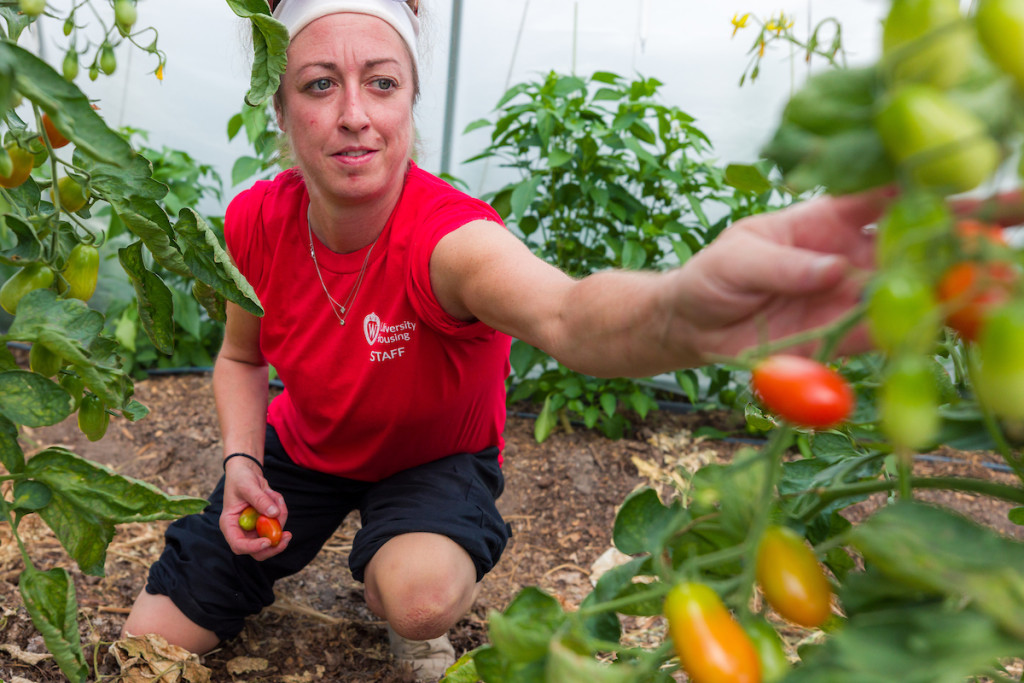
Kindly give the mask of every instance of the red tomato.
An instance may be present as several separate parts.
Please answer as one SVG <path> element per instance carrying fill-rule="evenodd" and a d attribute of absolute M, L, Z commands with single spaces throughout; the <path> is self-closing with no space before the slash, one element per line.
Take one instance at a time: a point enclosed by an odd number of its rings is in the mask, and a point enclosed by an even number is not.
<path fill-rule="evenodd" d="M 669 630 L 682 666 L 693 683 L 761 683 L 761 668 L 758 654 L 746 632 L 731 615 L 714 590 L 704 584 L 689 582 L 673 587 L 666 598 L 664 610 L 669 622 Z"/>
<path fill-rule="evenodd" d="M 55 149 L 61 148 L 69 144 L 69 140 L 56 128 L 48 114 L 44 113 L 42 117 L 43 126 L 46 136 L 49 141 L 51 146 Z"/>
<path fill-rule="evenodd" d="M 977 340 L 983 319 L 989 311 L 1009 300 L 1016 275 L 1011 265 L 1003 262 L 984 263 L 965 261 L 954 265 L 943 275 L 938 285 L 938 299 L 948 306 L 945 323 L 955 330 L 965 339 L 971 341 Z"/>
<path fill-rule="evenodd" d="M 257 519 L 255 526 L 257 534 L 261 537 L 270 539 L 272 547 L 275 547 L 280 543 L 282 535 L 282 529 L 279 521 L 275 518 L 260 515 Z"/>
<path fill-rule="evenodd" d="M 757 579 L 769 604 L 783 617 L 800 625 L 811 628 L 820 626 L 831 614 L 831 588 L 814 554 L 802 537 L 786 527 L 772 526 L 766 530 L 758 550 L 756 568 Z"/>
<path fill-rule="evenodd" d="M 752 389 L 769 410 L 786 420 L 800 426 L 817 429 L 830 428 L 847 419 L 852 412 L 856 401 L 854 393 L 844 378 L 835 371 L 816 361 L 794 355 L 778 354 L 759 362 L 752 372 Z"/>

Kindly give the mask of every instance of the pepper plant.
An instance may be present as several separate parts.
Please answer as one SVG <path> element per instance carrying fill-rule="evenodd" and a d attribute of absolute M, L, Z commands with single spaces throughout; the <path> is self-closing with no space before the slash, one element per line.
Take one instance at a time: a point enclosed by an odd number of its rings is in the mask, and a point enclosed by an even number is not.
<path fill-rule="evenodd" d="M 155 59 L 154 74 L 161 78 L 166 57 L 157 46 L 154 29 L 136 29 L 137 10 L 131 0 L 86 0 L 74 3 L 63 18 L 67 45 L 61 73 L 18 44 L 26 29 L 51 9 L 44 1 L 0 1 L 0 121 L 4 144 L 0 156 L 0 262 L 15 271 L 0 289 L 0 302 L 13 318 L 0 346 L 0 511 L 11 528 L 26 566 L 18 582 L 24 605 L 64 674 L 72 681 L 85 681 L 89 673 L 79 638 L 74 583 L 62 567 L 44 571 L 34 566 L 31 549 L 17 531 L 27 515 L 38 514 L 85 574 L 103 576 L 106 550 L 117 524 L 175 518 L 204 508 L 204 500 L 167 495 L 148 484 L 125 477 L 60 447 L 27 454 L 19 438 L 20 428 L 53 425 L 78 412 L 78 423 L 91 440 L 101 439 L 110 419 L 141 420 L 148 409 L 133 398 L 133 383 L 123 364 L 124 353 L 117 340 L 104 334 L 104 316 L 87 303 L 95 287 L 99 253 L 110 234 L 96 217 L 108 211 L 130 236 L 117 251 L 117 259 L 134 286 L 138 321 L 155 348 L 167 355 L 174 349 L 174 295 L 154 267 L 195 281 L 191 293 L 213 318 L 222 318 L 226 299 L 255 314 L 263 314 L 254 293 L 232 264 L 206 220 L 186 205 L 168 214 L 168 186 L 155 177 L 153 165 L 105 122 L 101 113 L 75 84 L 78 58 L 89 55 L 91 79 L 116 69 L 116 48 L 136 46 Z M 7 342 L 31 344 L 29 371 L 19 368 Z M 100 43 L 87 43 L 82 30 L 90 19 L 102 25 Z"/>
<path fill-rule="evenodd" d="M 819 72 L 792 96 L 764 153 L 792 192 L 843 194 L 884 188 L 887 209 L 874 230 L 877 270 L 865 273 L 864 303 L 827 327 L 757 346 L 729 363 L 753 371 L 754 418 L 773 426 L 763 447 L 742 449 L 727 463 L 667 471 L 659 487 L 645 487 L 628 496 L 617 513 L 612 540 L 628 561 L 602 575 L 576 611 L 533 587 L 489 618 L 489 643 L 465 655 L 443 679 L 449 683 L 551 681 L 673 681 L 684 672 L 692 683 L 729 682 L 841 683 L 1019 681 L 1007 663 L 1024 655 L 1024 545 L 938 504 L 922 502 L 926 491 L 948 491 L 1006 503 L 1010 522 L 1024 524 L 1024 461 L 1021 454 L 1024 395 L 1024 256 L 1007 229 L 1024 221 L 1020 192 L 1022 170 L 1012 162 L 1024 138 L 1021 102 L 1024 95 L 1024 0 L 977 0 L 965 14 L 956 0 L 893 0 L 881 29 L 882 54 L 874 65 Z M 1018 481 L 1010 484 L 966 476 L 925 476 L 914 467 L 918 455 L 945 446 L 996 453 Z M 653 646 L 624 642 L 623 617 L 660 617 L 647 631 Z M 876 351 L 837 359 L 833 352 L 852 330 L 870 335 Z M 773 623 L 801 633 L 801 647 L 783 657 Z M 785 355 L 790 346 L 817 341 L 817 358 L 793 360 Z M 854 525 L 849 507 L 874 495 L 876 504 L 861 510 Z"/>
<path fill-rule="evenodd" d="M 487 160 L 515 170 L 519 178 L 486 197 L 512 229 L 518 233 L 537 255 L 577 278 L 610 268 L 657 269 L 683 264 L 734 220 L 788 201 L 788 195 L 766 178 L 765 167 L 741 165 L 722 167 L 709 160 L 711 143 L 686 112 L 658 101 L 659 80 L 640 77 L 631 81 L 613 73 L 598 72 L 586 78 L 552 72 L 540 79 L 515 85 L 499 100 L 494 117 L 469 124 L 467 132 L 486 127 L 492 128 L 490 146 L 469 161 Z M 538 440 L 543 440 L 559 422 L 567 427 L 574 417 L 612 437 L 621 437 L 628 423 L 622 409 L 631 409 L 643 418 L 656 404 L 649 384 L 628 379 L 598 379 L 574 372 L 540 351 L 518 340 L 513 343 L 510 404 L 525 399 L 543 407 L 535 429 Z M 678 382 L 694 400 L 698 397 L 698 380 L 693 370 L 677 373 Z M 729 383 L 728 374 L 714 373 L 709 392 L 716 392 Z"/>

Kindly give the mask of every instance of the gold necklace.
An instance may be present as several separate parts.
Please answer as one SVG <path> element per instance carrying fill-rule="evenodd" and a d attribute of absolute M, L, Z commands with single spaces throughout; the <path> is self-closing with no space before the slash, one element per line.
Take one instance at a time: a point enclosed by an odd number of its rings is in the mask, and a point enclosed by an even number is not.
<path fill-rule="evenodd" d="M 324 292 L 333 311 L 341 326 L 345 325 L 346 318 L 360 288 L 367 268 L 370 256 L 379 238 L 380 234 L 372 242 L 359 272 L 356 282 L 343 304 L 334 299 L 327 288 L 318 265 L 314 246 L 312 228 L 311 211 L 307 207 L 307 223 L 309 239 L 309 248 L 313 263 Z"/>

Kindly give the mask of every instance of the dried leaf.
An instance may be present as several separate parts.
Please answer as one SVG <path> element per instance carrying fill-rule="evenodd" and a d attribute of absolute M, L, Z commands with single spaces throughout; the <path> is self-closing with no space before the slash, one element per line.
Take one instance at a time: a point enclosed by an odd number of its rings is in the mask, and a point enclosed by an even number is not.
<path fill-rule="evenodd" d="M 25 651 L 16 645 L 7 643 L 0 644 L 0 650 L 6 653 L 14 659 L 19 662 L 30 666 L 34 666 L 45 660 L 52 659 L 53 655 L 49 653 L 33 653 Z"/>
<path fill-rule="evenodd" d="M 110 648 L 121 667 L 122 680 L 126 683 L 211 683 L 211 670 L 200 664 L 198 655 L 169 643 L 161 636 L 154 634 L 147 634 L 142 636 L 131 636 L 115 642 Z"/>
<path fill-rule="evenodd" d="M 228 673 L 234 676 L 251 672 L 267 671 L 269 664 L 268 659 L 240 656 L 234 658 L 227 662 L 225 666 Z"/>

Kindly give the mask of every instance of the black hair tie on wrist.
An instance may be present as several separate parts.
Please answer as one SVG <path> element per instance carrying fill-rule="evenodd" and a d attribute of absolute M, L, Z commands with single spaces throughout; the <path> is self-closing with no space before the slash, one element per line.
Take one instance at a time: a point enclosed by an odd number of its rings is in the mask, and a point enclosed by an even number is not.
<path fill-rule="evenodd" d="M 242 457 L 248 459 L 257 464 L 263 474 L 264 470 L 264 466 L 260 461 L 250 454 L 240 452 L 236 452 L 229 455 L 224 458 L 222 464 L 222 465 L 226 474 L 226 465 L 227 461 L 235 457 Z"/>

